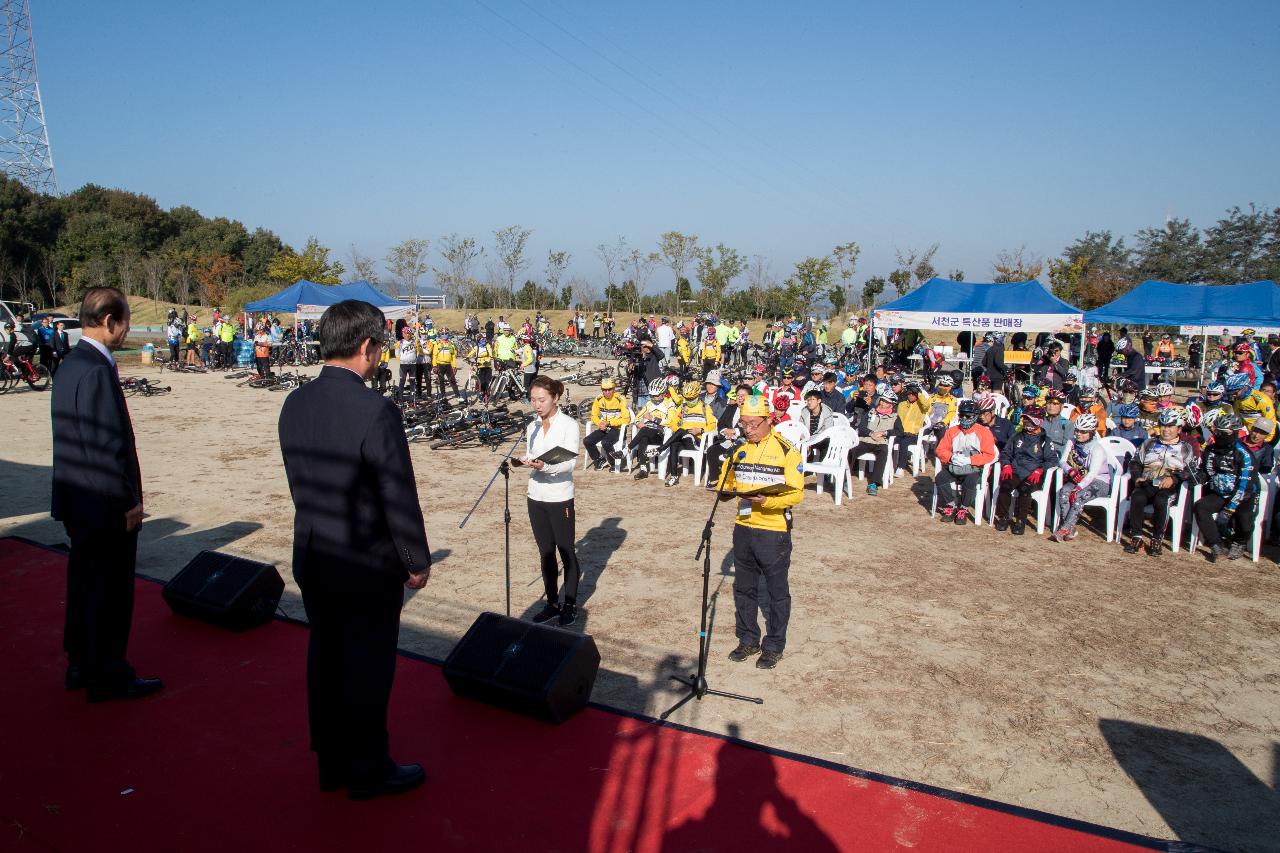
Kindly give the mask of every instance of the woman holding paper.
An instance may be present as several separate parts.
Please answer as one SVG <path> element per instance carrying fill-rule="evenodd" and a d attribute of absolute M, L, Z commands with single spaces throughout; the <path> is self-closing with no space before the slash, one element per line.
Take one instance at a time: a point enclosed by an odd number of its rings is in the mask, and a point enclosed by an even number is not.
<path fill-rule="evenodd" d="M 546 605 L 533 618 L 534 623 L 543 623 L 557 617 L 561 626 L 570 626 L 577 620 L 576 599 L 580 577 L 580 570 L 575 551 L 575 517 L 573 472 L 579 449 L 579 427 L 575 420 L 560 412 L 558 402 L 564 392 L 564 384 L 545 376 L 536 376 L 530 388 L 530 401 L 535 417 L 526 430 L 526 454 L 515 463 L 531 468 L 527 503 L 532 530 L 540 553 L 546 600 Z M 563 604 L 561 604 L 556 557 L 557 550 L 564 570 Z"/>

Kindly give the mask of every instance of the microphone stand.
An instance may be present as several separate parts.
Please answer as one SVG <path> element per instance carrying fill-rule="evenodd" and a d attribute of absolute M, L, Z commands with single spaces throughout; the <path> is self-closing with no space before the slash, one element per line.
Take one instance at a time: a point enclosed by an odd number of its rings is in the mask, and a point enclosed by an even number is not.
<path fill-rule="evenodd" d="M 504 537 L 505 583 L 506 616 L 511 617 L 511 574 L 510 551 L 510 533 L 511 515 L 509 501 L 510 460 L 515 450 L 524 439 L 525 429 L 529 422 L 528 418 L 523 424 L 515 441 L 504 455 L 493 475 L 459 525 L 459 529 L 463 528 L 480 504 L 500 474 L 504 479 Z"/>
<path fill-rule="evenodd" d="M 703 560 L 703 576 L 697 671 L 692 676 L 672 675 L 671 679 L 686 686 L 688 690 L 682 698 L 659 716 L 663 720 L 693 699 L 701 700 L 706 694 L 759 704 L 763 704 L 764 699 L 711 689 L 707 684 L 706 673 L 709 650 L 708 621 L 709 601 L 709 581 L 711 566 L 711 541 L 715 515 L 723 495 L 727 494 L 720 485 L 716 491 L 711 511 L 703 530 L 700 543 L 694 558 Z M 737 462 L 736 447 L 725 460 L 729 467 L 721 482 L 727 482 Z"/>

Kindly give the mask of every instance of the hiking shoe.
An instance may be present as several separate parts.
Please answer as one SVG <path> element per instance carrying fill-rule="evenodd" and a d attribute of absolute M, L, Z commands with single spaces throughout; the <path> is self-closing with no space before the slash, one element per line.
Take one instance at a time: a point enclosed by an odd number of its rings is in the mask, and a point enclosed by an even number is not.
<path fill-rule="evenodd" d="M 1138 554 L 1142 549 L 1142 541 L 1141 537 L 1131 536 L 1129 540 L 1123 547 L 1124 552 L 1128 554 Z"/>
<path fill-rule="evenodd" d="M 558 604 L 551 603 L 546 605 L 536 614 L 532 617 L 532 621 L 536 624 L 541 624 L 552 620 L 560 616 L 561 610 Z"/>
<path fill-rule="evenodd" d="M 783 656 L 783 652 L 771 651 L 765 651 L 762 652 L 755 665 L 759 669 L 774 669 Z"/>
<path fill-rule="evenodd" d="M 938 514 L 939 520 L 945 522 L 953 521 L 957 509 L 953 506 L 945 506 Z"/>
<path fill-rule="evenodd" d="M 665 485 L 669 487 L 677 486 L 680 480 L 680 475 L 669 475 L 666 479 Z"/>
<path fill-rule="evenodd" d="M 954 522 L 957 526 L 961 526 L 965 525 L 971 516 L 970 512 L 966 507 L 961 507 L 955 511 L 954 518 Z"/>
<path fill-rule="evenodd" d="M 753 656 L 761 653 L 761 647 L 758 645 L 745 643 L 740 641 L 737 647 L 729 653 L 728 658 L 734 662 L 743 662 Z"/>
<path fill-rule="evenodd" d="M 1216 563 L 1221 558 L 1225 558 L 1227 555 L 1227 549 L 1220 544 L 1213 544 L 1207 556 L 1207 560 L 1212 563 Z"/>
<path fill-rule="evenodd" d="M 633 479 L 638 480 L 646 479 L 649 475 L 649 471 L 647 467 L 641 465 L 633 474 Z"/>
<path fill-rule="evenodd" d="M 1233 543 L 1230 547 L 1227 553 L 1227 559 L 1232 560 L 1237 560 L 1244 556 L 1245 552 L 1242 543 Z"/>
<path fill-rule="evenodd" d="M 1163 543 L 1161 539 L 1151 538 L 1147 544 L 1147 554 L 1152 557 L 1157 557 L 1161 556 L 1163 548 Z"/>
<path fill-rule="evenodd" d="M 1020 536 L 1025 534 L 1026 522 L 1020 518 L 1012 522 L 1011 527 L 1011 534 Z"/>
<path fill-rule="evenodd" d="M 1010 523 L 1008 518 L 997 516 L 993 525 L 996 531 L 1004 532 L 1009 529 Z"/>
<path fill-rule="evenodd" d="M 1050 540 L 1055 542 L 1064 543 L 1068 541 L 1072 536 L 1072 530 L 1068 528 L 1062 528 L 1050 535 Z"/>
<path fill-rule="evenodd" d="M 869 483 L 867 487 L 866 492 L 868 495 L 875 496 L 878 490 L 878 484 L 874 483 Z"/>
<path fill-rule="evenodd" d="M 559 626 L 566 627 L 573 625 L 577 619 L 577 611 L 576 604 L 572 602 L 566 602 L 564 606 L 560 608 L 559 619 Z"/>

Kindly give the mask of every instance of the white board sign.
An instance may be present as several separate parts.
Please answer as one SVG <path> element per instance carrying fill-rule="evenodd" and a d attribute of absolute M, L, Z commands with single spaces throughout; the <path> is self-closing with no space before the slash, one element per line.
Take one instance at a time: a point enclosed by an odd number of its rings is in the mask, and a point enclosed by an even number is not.
<path fill-rule="evenodd" d="M 941 312 L 878 310 L 873 312 L 875 327 L 915 329 L 943 329 L 959 332 L 963 331 L 986 332 L 1052 332 L 1081 333 L 1084 328 L 1083 314 L 1028 314 L 973 312 Z"/>

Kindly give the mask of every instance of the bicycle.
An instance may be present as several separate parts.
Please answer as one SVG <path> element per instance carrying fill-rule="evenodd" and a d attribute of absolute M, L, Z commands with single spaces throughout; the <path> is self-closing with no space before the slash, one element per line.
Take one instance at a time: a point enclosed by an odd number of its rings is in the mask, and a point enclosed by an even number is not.
<path fill-rule="evenodd" d="M 161 386 L 152 380 L 139 377 L 121 377 L 120 382 L 123 393 L 127 396 L 138 394 L 145 397 L 158 396 L 171 392 L 171 386 Z"/>
<path fill-rule="evenodd" d="M 3 373 L 0 377 L 0 393 L 5 393 L 17 387 L 18 383 L 25 382 L 31 390 L 38 391 L 48 390 L 51 378 L 48 368 L 41 364 L 33 364 L 28 355 L 14 355 L 12 360 L 8 360 L 3 363 Z"/>

